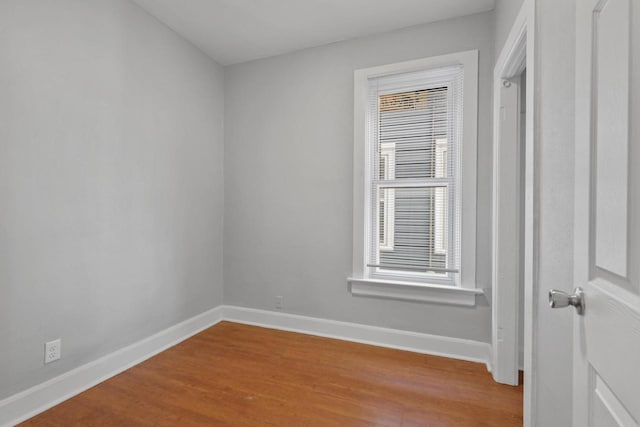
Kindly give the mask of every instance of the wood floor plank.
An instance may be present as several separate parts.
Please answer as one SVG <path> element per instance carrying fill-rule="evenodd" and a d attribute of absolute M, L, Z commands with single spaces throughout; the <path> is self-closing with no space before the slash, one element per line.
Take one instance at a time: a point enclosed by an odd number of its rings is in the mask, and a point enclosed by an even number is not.
<path fill-rule="evenodd" d="M 226 322 L 221 322 L 174 347 L 25 422 L 22 426 L 230 426 L 238 427 L 273 426 L 331 427 L 336 426 L 442 427 L 447 426 L 522 426 L 522 387 L 505 386 L 494 382 L 484 365 L 331 339 Z"/>

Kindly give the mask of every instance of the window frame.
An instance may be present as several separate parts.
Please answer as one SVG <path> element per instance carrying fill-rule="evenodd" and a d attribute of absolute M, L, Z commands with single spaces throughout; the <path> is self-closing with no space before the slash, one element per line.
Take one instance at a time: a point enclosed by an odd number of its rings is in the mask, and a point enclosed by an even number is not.
<path fill-rule="evenodd" d="M 395 229 L 395 211 L 394 206 L 395 202 L 394 197 L 394 191 L 390 189 L 390 193 L 381 201 L 384 206 L 384 220 L 383 218 L 384 227 L 383 232 L 378 231 L 377 236 L 384 235 L 383 243 L 380 243 L 380 251 L 394 251 Z M 381 146 L 381 161 L 384 161 L 385 167 L 385 179 L 391 179 L 391 175 L 395 176 L 395 143 L 383 143 Z"/>
<path fill-rule="evenodd" d="M 352 276 L 348 279 L 350 290 L 353 294 L 417 301 L 432 301 L 463 305 L 475 305 L 475 295 L 483 292 L 476 287 L 475 275 L 476 261 L 476 194 L 478 99 L 478 50 L 471 50 L 444 55 L 362 69 L 354 71 L 354 153 L 353 256 Z M 460 273 L 456 285 L 419 282 L 401 278 L 386 279 L 371 275 L 371 268 L 367 266 L 366 238 L 369 226 L 371 195 L 369 181 L 371 174 L 369 135 L 368 100 L 369 80 L 378 77 L 446 67 L 461 64 L 464 69 L 463 92 L 463 110 L 462 137 L 460 143 L 460 176 L 457 188 L 461 195 L 460 224 Z"/>
<path fill-rule="evenodd" d="M 460 191 L 451 192 L 450 187 L 458 188 L 460 178 L 458 161 L 454 162 L 453 177 L 448 176 L 425 178 L 402 178 L 397 180 L 395 176 L 382 179 L 377 178 L 375 155 L 379 142 L 380 112 L 378 102 L 374 108 L 370 102 L 382 96 L 417 90 L 446 89 L 446 97 L 448 104 L 454 109 L 448 113 L 462 113 L 463 101 L 458 99 L 453 88 L 459 83 L 463 83 L 464 70 L 460 76 L 460 71 L 463 67 L 453 66 L 430 68 L 419 72 L 427 75 L 422 82 L 413 81 L 419 77 L 414 76 L 409 90 L 404 84 L 396 85 L 385 85 L 384 89 L 375 89 L 369 84 L 369 104 L 367 108 L 368 128 L 366 134 L 367 152 L 370 176 L 366 180 L 366 188 L 370 198 L 369 213 L 365 218 L 369 232 L 365 234 L 365 257 L 370 262 L 364 267 L 369 267 L 368 276 L 372 279 L 418 282 L 420 283 L 457 286 L 460 275 L 456 272 L 437 272 L 389 269 L 381 266 L 383 251 L 380 247 L 378 252 L 372 254 L 371 250 L 375 246 L 371 240 L 379 233 L 379 223 L 375 220 L 380 217 L 378 210 L 380 206 L 377 202 L 379 195 L 373 188 L 380 190 L 385 187 L 387 192 L 395 192 L 394 187 L 404 190 L 413 189 L 431 189 L 434 197 L 440 189 L 446 189 L 447 200 L 443 202 L 443 207 L 452 205 L 450 222 L 460 228 L 457 206 L 461 204 Z M 446 231 L 450 241 L 456 243 L 444 251 L 445 255 L 454 259 L 459 259 L 457 229 L 453 227 Z M 401 72 L 389 77 L 399 76 L 401 80 L 409 74 L 416 74 Z M 454 139 L 457 147 L 462 142 L 460 137 Z M 455 269 L 456 265 L 446 266 Z"/>
<path fill-rule="evenodd" d="M 437 225 L 443 221 L 446 225 L 442 228 L 447 229 L 447 225 L 451 219 L 449 217 L 450 213 L 447 211 L 448 203 L 444 200 L 445 196 L 436 193 L 434 203 L 434 219 L 435 223 L 434 250 L 434 254 L 447 255 L 448 242 L 451 240 L 448 235 L 451 233 L 442 233 L 439 236 L 437 230 L 442 229 Z M 438 167 L 438 163 L 442 163 L 440 167 L 442 170 L 441 175 L 446 176 L 447 172 L 447 139 L 435 139 L 435 147 L 436 171 Z"/>

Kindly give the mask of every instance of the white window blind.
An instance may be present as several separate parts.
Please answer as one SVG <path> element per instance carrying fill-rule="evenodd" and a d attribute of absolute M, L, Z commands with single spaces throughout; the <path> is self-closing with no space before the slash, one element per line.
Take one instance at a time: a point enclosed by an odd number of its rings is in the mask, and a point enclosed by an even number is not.
<path fill-rule="evenodd" d="M 462 66 L 450 66 L 431 70 L 391 75 L 369 79 L 368 109 L 369 179 L 369 209 L 370 215 L 367 239 L 369 275 L 395 279 L 447 284 L 457 284 L 460 267 L 460 152 L 462 137 L 462 115 L 464 70 Z"/>

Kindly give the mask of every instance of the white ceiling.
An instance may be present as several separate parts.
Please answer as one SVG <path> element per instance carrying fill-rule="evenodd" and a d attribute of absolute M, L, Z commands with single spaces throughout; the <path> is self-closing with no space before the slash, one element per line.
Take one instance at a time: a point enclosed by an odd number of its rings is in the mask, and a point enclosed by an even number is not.
<path fill-rule="evenodd" d="M 477 13 L 494 9 L 495 0 L 133 0 L 138 4 L 201 49 L 218 62 L 224 65 L 238 63 L 338 41 L 389 31 L 414 25 Z"/>

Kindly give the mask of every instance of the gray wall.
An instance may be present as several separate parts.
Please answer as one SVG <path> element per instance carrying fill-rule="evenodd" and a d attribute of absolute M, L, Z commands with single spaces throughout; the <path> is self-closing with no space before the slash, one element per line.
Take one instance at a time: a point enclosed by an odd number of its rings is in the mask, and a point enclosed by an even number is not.
<path fill-rule="evenodd" d="M 518 14 L 523 4 L 523 0 L 496 0 L 496 6 L 494 11 L 495 15 L 495 57 L 498 57 L 502 49 L 511 29 Z"/>
<path fill-rule="evenodd" d="M 0 4 L 0 236 L 0 399 L 143 338 L 222 303 L 223 139 L 223 69 L 137 7 L 123 0 L 3 0 Z M 44 341 L 62 337 L 62 360 L 43 366 Z"/>
<path fill-rule="evenodd" d="M 350 296 L 346 281 L 351 271 L 352 249 L 353 75 L 355 69 L 472 49 L 480 50 L 477 243 L 477 280 L 480 287 L 490 287 L 491 126 L 491 77 L 494 55 L 493 12 L 424 25 L 385 34 L 342 42 L 225 68 L 225 232 L 224 249 L 225 303 L 263 309 L 274 309 L 276 295 L 284 296 L 284 311 L 312 316 L 490 342 L 491 310 L 482 300 L 473 308 L 403 302 Z"/>
<path fill-rule="evenodd" d="M 539 208 L 539 271 L 537 295 L 534 295 L 534 348 L 532 373 L 536 378 L 534 394 L 537 403 L 533 410 L 536 426 L 560 427 L 572 425 L 571 403 L 572 399 L 572 326 L 575 314 L 573 310 L 551 310 L 547 303 L 547 292 L 554 287 L 571 293 L 573 285 L 574 166 L 574 105 L 575 47 L 575 1 L 537 0 L 536 21 L 537 26 L 536 45 L 536 98 L 539 135 L 538 160 L 540 177 Z"/>

